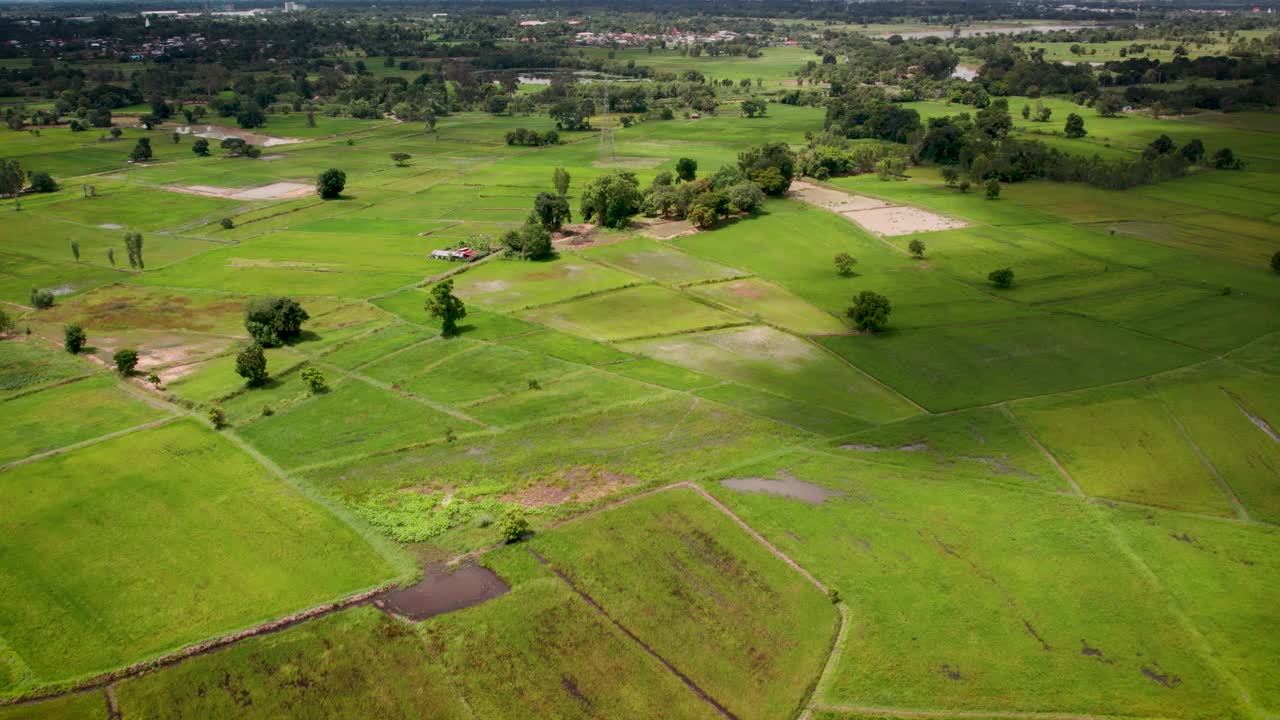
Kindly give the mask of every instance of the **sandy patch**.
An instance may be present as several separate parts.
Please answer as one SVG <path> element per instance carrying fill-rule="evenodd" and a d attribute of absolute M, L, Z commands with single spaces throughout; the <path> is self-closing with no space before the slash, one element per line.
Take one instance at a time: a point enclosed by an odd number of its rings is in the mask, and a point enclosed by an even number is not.
<path fill-rule="evenodd" d="M 116 230 L 123 229 L 123 226 L 121 224 L 113 223 L 103 223 L 98 225 L 99 228 L 105 229 Z"/>
<path fill-rule="evenodd" d="M 161 189 L 175 192 L 246 201 L 258 200 L 289 199 L 307 196 L 314 191 L 314 186 L 307 183 L 282 181 L 250 188 L 230 188 L 211 185 L 161 186 Z"/>
<path fill-rule="evenodd" d="M 955 229 L 965 227 L 967 223 L 917 208 L 905 206 L 890 206 L 881 208 L 840 213 L 870 231 L 885 236 L 894 236 Z"/>
<path fill-rule="evenodd" d="M 793 181 L 788 195 L 805 202 L 833 211 L 858 224 L 871 232 L 884 236 L 893 236 L 955 229 L 967 226 L 966 222 L 910 206 L 895 205 L 878 199 L 855 195 L 839 190 L 819 186 L 803 181 Z"/>
<path fill-rule="evenodd" d="M 669 240 L 677 237 L 696 233 L 697 229 L 687 220 L 662 220 L 651 224 L 645 229 L 645 234 L 657 240 Z"/>
<path fill-rule="evenodd" d="M 793 181 L 787 194 L 808 203 L 841 213 L 879 208 L 890 206 L 887 202 L 874 198 L 850 194 L 846 192 L 815 185 L 804 181 Z"/>
<path fill-rule="evenodd" d="M 507 290 L 510 286 L 510 282 L 499 280 L 491 280 L 489 281 L 482 281 L 474 283 L 470 286 L 471 292 L 483 294 L 501 292 Z"/>
<path fill-rule="evenodd" d="M 238 138 L 249 144 L 266 147 L 304 142 L 299 138 L 278 137 L 217 125 L 209 124 L 205 125 L 182 126 L 175 128 L 174 132 L 183 135 L 191 135 L 220 141 L 227 138 Z"/>

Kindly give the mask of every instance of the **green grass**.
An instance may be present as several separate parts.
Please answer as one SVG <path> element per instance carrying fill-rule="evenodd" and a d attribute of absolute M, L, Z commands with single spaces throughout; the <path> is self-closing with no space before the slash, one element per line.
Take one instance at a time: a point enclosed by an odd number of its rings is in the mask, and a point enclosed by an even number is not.
<path fill-rule="evenodd" d="M 636 283 L 636 277 L 600 265 L 569 257 L 563 257 L 555 260 L 535 262 L 501 260 L 488 262 L 456 277 L 454 281 L 456 294 L 466 302 L 497 310 L 515 310 L 532 307 Z"/>
<path fill-rule="evenodd" d="M 1171 597 L 1176 605 L 1205 636 L 1221 664 L 1240 681 L 1254 702 L 1265 708 L 1276 707 L 1280 700 L 1280 679 L 1269 669 L 1280 650 L 1275 613 L 1269 605 L 1267 589 L 1277 582 L 1276 548 L 1280 540 L 1275 527 L 1249 526 L 1169 513 L 1116 508 L 1108 515 Z"/>
<path fill-rule="evenodd" d="M 746 323 L 746 319 L 689 299 L 677 292 L 653 285 L 645 285 L 536 309 L 522 314 L 525 318 L 560 330 L 596 340 L 616 341 L 628 339 L 694 331 L 700 329 Z"/>
<path fill-rule="evenodd" d="M 71 355 L 55 350 L 53 346 L 44 343 L 37 338 L 28 337 L 24 339 L 14 338 L 0 341 L 0 398 L 31 390 L 42 385 L 72 378 L 88 373 L 91 369 Z"/>
<path fill-rule="evenodd" d="M 92 692 L 62 697 L 33 704 L 14 707 L 0 707 L 0 717 L 4 720 L 88 720 L 92 719 L 109 720 L 106 698 L 102 693 Z"/>
<path fill-rule="evenodd" d="M 235 372 L 237 353 L 224 355 L 199 363 L 193 368 L 182 368 L 191 372 L 165 384 L 168 391 L 180 397 L 198 404 L 214 404 L 236 393 L 253 391 L 247 388 L 245 379 Z M 265 350 L 268 374 L 279 375 L 297 366 L 303 360 L 298 354 L 287 348 L 269 348 Z"/>
<path fill-rule="evenodd" d="M 519 546 L 488 557 L 484 561 L 513 587 L 507 595 L 479 606 L 430 620 L 420 629 L 430 656 L 468 703 L 472 717 L 496 718 L 547 717 L 581 718 L 598 717 L 662 717 L 707 720 L 722 716 L 701 701 L 658 661 L 648 655 Z"/>
<path fill-rule="evenodd" d="M 774 557 L 711 504 L 689 490 L 674 489 L 535 537 L 530 546 L 660 654 L 671 659 L 702 687 L 740 718 L 774 718 L 795 714 L 813 676 L 821 667 L 835 630 L 836 613 L 829 600 L 798 573 Z"/>
<path fill-rule="evenodd" d="M 166 413 L 122 391 L 114 380 L 103 373 L 93 377 L 4 401 L 1 405 L 4 421 L 0 426 L 0 464 L 6 463 L 125 429 L 164 417 Z M 71 422 L 60 421 L 73 418 Z"/>
<path fill-rule="evenodd" d="M 1179 416 L 1173 414 L 1169 406 L 1144 382 L 1011 404 L 1012 411 L 1056 457 L 1087 494 L 1164 507 L 1230 516 L 1231 505 L 1217 484 L 1212 472 L 1200 462 L 1195 448 L 1184 435 Z"/>
<path fill-rule="evenodd" d="M 406 717 L 415 715 L 446 719 L 470 717 L 463 699 L 453 690 L 449 678 L 431 661 L 413 627 L 369 607 L 345 611 L 275 634 L 251 639 L 226 650 L 187 661 L 165 672 L 148 675 L 119 684 L 115 692 L 122 711 L 130 717 L 147 718 L 186 716 L 208 718 L 257 718 Z"/>
<path fill-rule="evenodd" d="M 742 275 L 742 271 L 727 266 L 705 261 L 652 240 L 641 238 L 635 238 L 621 242 L 596 246 L 581 251 L 586 257 L 633 272 L 660 282 L 677 285 L 701 281 L 725 279 Z"/>
<path fill-rule="evenodd" d="M 874 336 L 821 338 L 822 344 L 931 411 L 949 410 L 1133 379 L 1207 358 L 1202 352 L 1067 314 L 988 324 L 938 328 L 928 331 L 890 332 Z M 947 347 L 947 354 L 931 354 L 927 348 Z"/>
<path fill-rule="evenodd" d="M 706 284 L 690 288 L 690 292 L 728 307 L 739 313 L 800 334 L 817 335 L 847 333 L 849 329 L 846 323 L 830 314 L 822 311 L 780 287 L 755 278 L 720 283 Z"/>
<path fill-rule="evenodd" d="M 844 493 L 816 507 L 793 499 L 729 490 L 714 482 L 707 487 L 780 548 L 838 590 L 851 609 L 847 641 L 829 684 L 818 692 L 818 703 L 911 710 L 1100 713 L 1152 717 L 1217 718 L 1242 716 L 1234 694 L 1197 650 L 1196 640 L 1176 620 L 1160 591 L 1116 546 L 1114 534 L 1097 510 L 1081 500 L 1045 493 L 958 482 L 944 474 L 924 482 L 916 472 L 798 452 L 757 466 L 733 470 L 736 477 L 773 477 L 779 472 Z M 1143 669 L 1180 678 L 1173 692 L 1143 673 Z"/>
<path fill-rule="evenodd" d="M 768 327 L 754 326 L 746 328 L 724 330 L 639 341 L 625 345 L 629 350 L 705 374 L 729 380 L 796 400 L 805 405 L 819 406 L 870 422 L 881 422 L 903 418 L 918 412 L 906 400 L 813 343 Z"/>
<path fill-rule="evenodd" d="M 130 663 L 350 593 L 392 578 L 392 569 L 356 532 L 266 472 L 226 440 L 190 421 L 139 432 L 0 473 L 0 500 L 8 509 L 6 538 L 21 530 L 22 543 L 7 544 L 0 566 L 6 586 L 24 588 L 1 598 L 0 635 L 31 671 L 33 684 L 61 681 Z"/>
<path fill-rule="evenodd" d="M 332 382 L 330 391 L 248 425 L 243 431 L 245 437 L 269 457 L 288 468 L 436 440 L 444 436 L 447 429 L 472 427 L 468 422 L 393 392 L 387 391 L 357 380 Z"/>

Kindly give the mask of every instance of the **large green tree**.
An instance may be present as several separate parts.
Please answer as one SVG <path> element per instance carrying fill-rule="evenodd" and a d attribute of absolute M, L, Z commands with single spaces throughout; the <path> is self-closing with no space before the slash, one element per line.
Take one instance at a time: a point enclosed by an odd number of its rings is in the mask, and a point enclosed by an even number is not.
<path fill-rule="evenodd" d="M 466 309 L 463 301 L 453 295 L 453 281 L 449 279 L 434 285 L 429 292 L 425 305 L 425 309 L 430 316 L 441 321 L 441 335 L 447 337 L 457 334 L 457 322 L 466 317 Z"/>
<path fill-rule="evenodd" d="M 891 311 L 891 303 L 888 298 L 873 291 L 864 290 L 854 297 L 852 303 L 846 310 L 846 315 L 859 330 L 872 333 L 883 328 L 887 324 L 889 315 Z"/>
<path fill-rule="evenodd" d="M 273 347 L 278 346 L 289 340 L 297 338 L 301 333 L 302 324 L 309 319 L 309 315 L 297 301 L 287 297 L 266 297 L 253 299 L 245 307 L 245 327 L 250 336 L 259 344 L 265 347 Z"/>
<path fill-rule="evenodd" d="M 570 221 L 571 217 L 570 207 L 567 199 L 561 194 L 546 192 L 540 192 L 535 200 L 532 218 L 549 232 L 558 232 L 564 224 Z"/>
<path fill-rule="evenodd" d="M 580 212 L 585 222 L 594 222 L 609 228 L 622 228 L 627 226 L 630 220 L 641 208 L 642 198 L 635 173 L 616 171 L 611 174 L 599 177 L 588 183 L 583 190 L 580 203 Z"/>
<path fill-rule="evenodd" d="M 316 191 L 319 196 L 324 199 L 337 199 L 345 188 L 346 178 L 345 172 L 339 169 L 331 168 L 324 171 L 318 176 L 316 186 Z"/>
<path fill-rule="evenodd" d="M 253 342 L 241 349 L 237 355 L 235 365 L 236 373 L 245 379 L 250 386 L 257 386 L 263 384 L 268 378 L 267 361 L 263 347 L 258 342 Z"/>

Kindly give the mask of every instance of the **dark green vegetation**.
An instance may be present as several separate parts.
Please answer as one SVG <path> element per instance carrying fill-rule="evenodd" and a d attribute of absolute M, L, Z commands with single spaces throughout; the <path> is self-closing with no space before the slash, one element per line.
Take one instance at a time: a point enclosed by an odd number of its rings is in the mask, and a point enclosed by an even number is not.
<path fill-rule="evenodd" d="M 56 189 L 0 200 L 0 588 L 0 698 L 35 695 L 395 583 L 448 578 L 433 564 L 467 554 L 506 584 L 487 602 L 412 622 L 388 612 L 391 595 L 242 640 L 110 687 L 122 717 L 521 717 L 820 718 L 1061 716 L 1264 720 L 1280 710 L 1280 618 L 1273 599 L 1280 576 L 1280 246 L 1280 147 L 1272 105 L 1266 19 L 1191 17 L 1166 26 L 1170 78 L 1145 79 L 1147 28 L 1120 27 L 1023 36 L 880 41 L 836 22 L 732 20 L 774 42 L 794 33 L 811 47 L 778 47 L 740 37 L 707 50 L 569 48 L 575 25 L 526 26 L 537 43 L 487 45 L 469 40 L 515 29 L 515 14 L 475 27 L 465 13 L 394 41 L 377 13 L 346 15 L 369 39 L 363 55 L 300 57 L 352 33 L 323 10 L 295 20 L 317 38 L 300 46 L 297 77 L 219 49 L 233 76 L 181 58 L 83 87 L 47 58 L 4 58 L 2 81 L 31 100 L 11 124 L 74 118 L 104 135 L 64 126 L 0 130 L 6 184 L 45 172 Z M 100 690 L 0 710 L 0 718 L 108 717 L 107 696 Z M 506 69 L 592 69 L 638 82 L 522 84 Z M 200 145 L 174 129 L 200 122 L 253 127 L 263 138 Z M 1046 63 L 1065 44 L 1126 58 L 1104 69 Z M 948 77 L 959 60 L 981 66 L 974 83 Z M 77 88 L 42 100 L 50 77 Z M 217 38 L 222 20 L 191 21 Z M 697 33 L 724 19 L 687 18 Z M 293 26 L 272 16 L 261 32 Z"/>

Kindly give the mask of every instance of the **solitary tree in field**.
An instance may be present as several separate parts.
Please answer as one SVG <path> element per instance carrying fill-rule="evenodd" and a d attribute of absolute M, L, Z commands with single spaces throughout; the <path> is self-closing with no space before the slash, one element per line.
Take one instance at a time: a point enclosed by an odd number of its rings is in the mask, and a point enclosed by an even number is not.
<path fill-rule="evenodd" d="M 77 354 L 82 350 L 88 340 L 82 327 L 78 324 L 69 324 L 64 327 L 64 348 L 68 353 Z"/>
<path fill-rule="evenodd" d="M 999 198 L 1001 191 L 1001 186 L 999 182 L 996 178 L 991 178 L 985 182 L 985 192 L 987 198 L 993 200 Z"/>
<path fill-rule="evenodd" d="M 111 266 L 114 267 L 115 263 L 114 248 L 108 248 L 106 254 L 107 254 L 107 258 Z"/>
<path fill-rule="evenodd" d="M 1064 127 L 1064 133 L 1067 138 L 1078 138 L 1083 137 L 1087 134 L 1082 117 L 1075 113 L 1070 113 L 1067 118 Z"/>
<path fill-rule="evenodd" d="M 848 276 L 853 274 L 853 269 L 857 262 L 855 258 L 846 252 L 842 252 L 834 256 L 833 261 L 839 275 L 844 276 Z"/>
<path fill-rule="evenodd" d="M 864 290 L 854 297 L 852 304 L 846 309 L 846 316 L 850 318 L 856 328 L 871 333 L 884 327 L 887 323 L 891 308 L 891 304 L 888 298 L 870 290 Z"/>
<path fill-rule="evenodd" d="M 546 192 L 541 192 L 536 196 L 533 213 L 533 218 L 544 228 L 549 232 L 558 232 L 565 223 L 571 221 L 571 213 L 568 201 L 563 195 Z"/>
<path fill-rule="evenodd" d="M 676 174 L 680 181 L 689 182 L 696 179 L 698 165 L 696 160 L 689 158 L 681 158 L 677 161 L 676 168 Z"/>
<path fill-rule="evenodd" d="M 204 138 L 198 138 L 193 143 L 191 148 L 193 153 L 201 157 L 207 157 L 210 153 L 208 140 Z"/>
<path fill-rule="evenodd" d="M 78 241 L 72 240 L 70 244 L 72 253 L 74 258 L 76 262 L 80 262 L 80 247 Z"/>
<path fill-rule="evenodd" d="M 1280 273 L 1280 251 L 1273 254 L 1270 261 L 1270 265 L 1273 271 Z"/>
<path fill-rule="evenodd" d="M 130 155 L 130 159 L 134 161 L 144 161 L 152 159 L 152 149 L 150 143 L 150 139 L 145 137 L 138 140 Z"/>
<path fill-rule="evenodd" d="M 316 191 L 319 196 L 324 199 L 337 199 L 345 188 L 346 178 L 346 174 L 342 170 L 331 168 L 319 174 L 316 185 Z"/>
<path fill-rule="evenodd" d="M 36 309 L 47 309 L 53 306 L 54 302 L 54 295 L 48 290 L 44 289 L 32 288 L 30 294 L 30 305 Z"/>
<path fill-rule="evenodd" d="M 142 251 L 143 249 L 143 237 L 141 232 L 125 232 L 124 239 L 130 267 L 134 269 L 145 269 Z"/>
<path fill-rule="evenodd" d="M 920 239 L 914 239 L 909 243 L 908 248 L 912 256 L 917 259 L 923 259 L 926 248 L 925 244 Z"/>
<path fill-rule="evenodd" d="M 235 366 L 236 373 L 246 379 L 247 383 L 252 386 L 262 385 L 268 378 L 267 362 L 264 350 L 260 344 L 253 342 L 245 347 L 237 354 Z"/>
<path fill-rule="evenodd" d="M 309 365 L 301 370 L 300 375 L 301 379 L 306 383 L 310 391 L 314 394 L 325 392 L 328 388 L 326 379 L 322 371 L 318 368 L 314 366 Z"/>
<path fill-rule="evenodd" d="M 447 337 L 457 334 L 457 321 L 466 317 L 466 311 L 465 306 L 461 300 L 452 294 L 453 286 L 453 281 L 449 279 L 437 284 L 430 290 L 428 298 L 425 304 L 425 309 L 432 318 L 441 320 L 441 335 Z"/>
<path fill-rule="evenodd" d="M 113 360 L 117 370 L 122 376 L 127 376 L 132 374 L 138 362 L 138 354 L 136 350 L 130 349 L 122 349 L 115 352 L 113 356 Z"/>
<path fill-rule="evenodd" d="M 1010 268 L 1000 268 L 989 273 L 988 277 L 989 281 L 998 288 L 1005 289 L 1009 288 L 1013 284 L 1014 278 L 1014 271 Z"/>
<path fill-rule="evenodd" d="M 275 347 L 300 336 L 303 322 L 309 319 L 309 315 L 296 300 L 286 297 L 265 297 L 252 300 L 246 305 L 245 316 L 245 328 L 256 343 L 264 347 Z"/>
<path fill-rule="evenodd" d="M 402 167 L 406 166 L 407 162 L 411 157 L 411 154 L 401 152 L 390 153 L 390 157 L 398 167 Z"/>
<path fill-rule="evenodd" d="M 562 196 L 566 196 L 570 183 L 570 174 L 562 167 L 558 167 L 554 169 L 552 181 L 557 193 Z"/>

